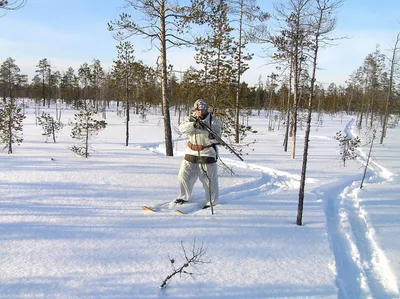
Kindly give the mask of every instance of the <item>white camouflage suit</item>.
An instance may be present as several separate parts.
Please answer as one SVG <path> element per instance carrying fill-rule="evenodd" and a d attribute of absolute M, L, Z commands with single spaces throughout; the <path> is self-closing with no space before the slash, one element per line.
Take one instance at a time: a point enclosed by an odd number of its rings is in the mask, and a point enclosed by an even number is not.
<path fill-rule="evenodd" d="M 190 202 L 193 187 L 198 178 L 199 178 L 205 190 L 206 205 L 210 205 L 210 200 L 213 205 L 217 204 L 219 196 L 217 162 L 217 142 L 215 139 L 211 139 L 210 133 L 205 129 L 199 129 L 194 127 L 193 117 L 189 117 L 180 124 L 179 129 L 182 134 L 187 134 L 189 138 L 189 142 L 193 145 L 191 150 L 188 143 L 186 150 L 185 158 L 182 162 L 178 177 L 181 192 L 179 198 Z M 210 113 L 207 113 L 202 121 L 219 136 L 221 136 L 221 125 L 219 120 Z M 209 146 L 199 151 L 200 147 L 196 149 L 197 145 L 204 146 Z M 210 145 L 215 144 L 214 147 Z"/>

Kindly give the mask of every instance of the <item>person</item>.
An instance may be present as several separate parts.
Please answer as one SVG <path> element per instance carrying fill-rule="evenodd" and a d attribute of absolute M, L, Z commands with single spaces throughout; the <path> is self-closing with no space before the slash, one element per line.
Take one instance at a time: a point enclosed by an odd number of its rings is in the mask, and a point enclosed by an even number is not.
<path fill-rule="evenodd" d="M 217 204 L 219 196 L 218 177 L 218 169 L 217 165 L 218 151 L 217 146 L 218 142 L 214 139 L 212 134 L 202 124 L 206 124 L 216 135 L 221 136 L 221 127 L 220 120 L 211 114 L 208 110 L 207 104 L 205 100 L 199 99 L 194 104 L 194 112 L 185 120 L 179 126 L 180 133 L 188 135 L 189 139 L 183 161 L 182 161 L 178 176 L 180 188 L 180 196 L 174 202 L 177 204 L 183 204 L 191 201 L 191 196 L 194 185 L 199 177 L 205 191 L 205 208 Z"/>

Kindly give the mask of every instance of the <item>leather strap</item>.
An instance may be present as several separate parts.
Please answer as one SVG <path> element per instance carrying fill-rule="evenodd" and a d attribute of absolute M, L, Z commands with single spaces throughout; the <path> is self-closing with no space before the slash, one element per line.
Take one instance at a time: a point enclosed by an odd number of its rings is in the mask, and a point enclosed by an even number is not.
<path fill-rule="evenodd" d="M 201 164 L 209 164 L 216 163 L 217 161 L 217 159 L 213 157 L 201 156 L 197 156 L 186 154 L 184 158 L 187 161 L 192 163 Z"/>
<path fill-rule="evenodd" d="M 196 151 L 201 151 L 207 148 L 209 148 L 213 146 L 212 144 L 210 145 L 204 145 L 204 146 L 202 145 L 192 144 L 189 140 L 187 144 L 190 149 Z"/>

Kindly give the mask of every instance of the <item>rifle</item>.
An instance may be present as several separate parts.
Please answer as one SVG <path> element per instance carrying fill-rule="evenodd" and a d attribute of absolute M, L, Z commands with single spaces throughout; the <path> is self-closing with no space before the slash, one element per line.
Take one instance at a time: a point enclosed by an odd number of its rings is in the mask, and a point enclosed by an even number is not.
<path fill-rule="evenodd" d="M 217 140 L 219 144 L 220 144 L 226 148 L 237 157 L 242 161 L 244 161 L 242 157 L 230 146 L 215 132 L 205 123 L 200 119 L 196 117 L 197 121 L 199 121 L 201 125 L 202 126 L 213 136 L 215 140 Z"/>

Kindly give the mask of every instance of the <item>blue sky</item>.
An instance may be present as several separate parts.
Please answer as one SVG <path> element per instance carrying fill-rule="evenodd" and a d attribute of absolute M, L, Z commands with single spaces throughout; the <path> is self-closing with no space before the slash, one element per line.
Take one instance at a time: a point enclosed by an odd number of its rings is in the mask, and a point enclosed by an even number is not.
<path fill-rule="evenodd" d="M 95 59 L 99 59 L 105 69 L 109 69 L 117 55 L 116 47 L 117 43 L 107 29 L 107 22 L 116 19 L 123 10 L 124 0 L 107 1 L 85 0 L 27 0 L 26 6 L 19 10 L 9 12 L 0 18 L 0 63 L 9 57 L 14 58 L 22 73 L 27 74 L 31 80 L 39 60 L 46 57 L 55 69 L 63 72 L 70 66 L 76 69 L 85 62 L 91 63 Z M 394 0 L 345 0 L 337 15 L 338 21 L 337 27 L 332 36 L 350 38 L 339 41 L 339 45 L 321 50 L 319 61 L 320 69 L 317 74 L 317 80 L 325 85 L 333 82 L 337 84 L 344 84 L 354 70 L 361 66 L 365 57 L 374 51 L 378 43 L 381 51 L 389 56 L 397 34 L 400 32 L 400 1 Z M 244 80 L 252 85 L 256 84 L 260 75 L 265 79 L 273 70 L 261 50 L 262 46 L 252 46 L 255 56 L 250 64 L 250 68 L 244 76 Z M 169 55 L 169 60 L 176 70 L 187 70 L 191 65 L 195 66 L 193 50 L 185 49 L 173 49 Z M 154 66 L 157 55 L 156 50 L 148 51 L 150 41 L 138 38 L 132 41 L 135 47 L 136 60 L 143 60 L 147 65 Z M 264 10 L 271 12 L 271 6 L 279 1 L 258 0 L 259 4 Z"/>

